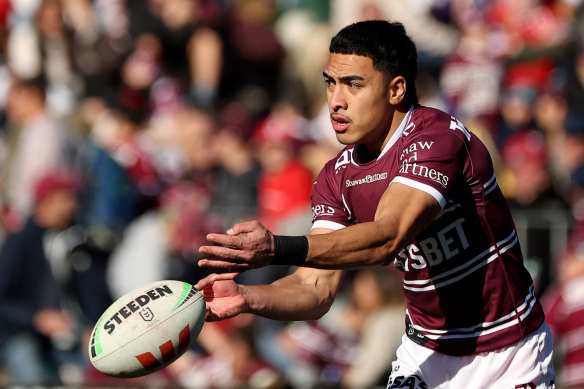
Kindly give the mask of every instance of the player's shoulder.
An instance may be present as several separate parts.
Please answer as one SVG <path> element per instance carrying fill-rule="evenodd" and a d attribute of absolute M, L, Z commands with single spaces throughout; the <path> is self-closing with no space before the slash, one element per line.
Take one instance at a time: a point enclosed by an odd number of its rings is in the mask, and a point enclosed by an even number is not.
<path fill-rule="evenodd" d="M 453 117 L 452 115 L 442 110 L 436 108 L 425 106 L 420 105 L 416 105 L 412 110 L 412 114 L 411 121 L 414 122 L 420 123 L 420 125 L 449 125 L 449 124 Z"/>
<path fill-rule="evenodd" d="M 446 137 L 454 136 L 466 138 L 468 140 L 470 137 L 470 132 L 459 119 L 452 115 L 439 109 L 418 105 L 412 110 L 412 114 L 408 124 L 408 128 L 404 131 L 402 136 L 409 137 L 407 136 L 420 137 L 426 136 L 439 137 L 443 136 Z"/>
<path fill-rule="evenodd" d="M 436 144 L 441 144 L 441 150 L 446 144 L 450 148 L 460 148 L 469 143 L 472 137 L 471 133 L 462 122 L 452 115 L 439 109 L 417 105 L 413 110 L 408 123 L 401 136 L 403 144 L 407 146 L 412 143 L 419 143 L 420 141 L 429 142 Z"/>

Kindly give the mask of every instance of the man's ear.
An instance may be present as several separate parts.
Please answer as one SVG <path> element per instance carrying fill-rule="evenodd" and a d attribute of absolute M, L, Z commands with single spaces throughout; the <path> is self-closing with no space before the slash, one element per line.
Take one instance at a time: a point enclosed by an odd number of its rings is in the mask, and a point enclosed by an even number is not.
<path fill-rule="evenodd" d="M 397 76 L 391 80 L 388 93 L 388 100 L 391 105 L 398 105 L 402 102 L 405 97 L 406 91 L 406 87 L 407 87 L 405 78 L 402 76 Z"/>

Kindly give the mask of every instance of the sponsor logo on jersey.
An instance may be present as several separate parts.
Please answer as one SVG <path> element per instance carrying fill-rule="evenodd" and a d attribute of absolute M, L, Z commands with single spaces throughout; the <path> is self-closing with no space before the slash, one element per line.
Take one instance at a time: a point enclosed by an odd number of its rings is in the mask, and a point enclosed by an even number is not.
<path fill-rule="evenodd" d="M 335 164 L 335 170 L 338 174 L 338 170 L 343 167 L 351 163 L 352 157 L 352 155 L 354 148 L 350 148 L 352 149 L 345 150 L 343 151 L 337 160 Z"/>
<path fill-rule="evenodd" d="M 537 387 L 537 385 L 532 382 L 528 382 L 530 383 L 515 385 L 515 389 L 536 389 Z M 553 381 L 552 379 L 546 387 L 547 388 L 556 388 L 554 379 Z"/>
<path fill-rule="evenodd" d="M 433 168 L 429 168 L 425 166 L 412 162 L 414 163 L 402 163 L 401 167 L 399 171 L 400 174 L 411 174 L 422 177 L 431 179 L 433 181 L 438 183 L 446 189 L 449 179 L 449 177 Z"/>
<path fill-rule="evenodd" d="M 417 160 L 417 152 L 420 150 L 430 150 L 434 142 L 432 141 L 420 141 L 411 144 L 403 150 L 400 156 L 400 161 L 404 160 L 404 158 L 408 157 L 407 160 L 409 161 L 413 160 Z"/>
<path fill-rule="evenodd" d="M 405 388 L 410 389 L 428 389 L 427 385 L 421 378 L 416 375 L 405 376 L 402 375 L 394 377 L 391 377 L 386 388 L 389 389 Z"/>
<path fill-rule="evenodd" d="M 354 180 L 346 180 L 346 187 L 350 187 L 363 184 L 372 183 L 378 181 L 387 179 L 389 173 L 385 172 L 384 173 L 380 173 L 371 175 L 368 175 L 362 178 Z"/>
<path fill-rule="evenodd" d="M 151 290 L 142 295 L 138 296 L 112 315 L 103 325 L 103 329 L 107 331 L 111 335 L 115 331 L 116 325 L 122 324 L 124 319 L 128 318 L 135 312 L 140 311 L 140 314 L 144 320 L 151 314 L 153 315 L 152 310 L 149 315 L 145 310 L 151 310 L 146 307 L 151 301 L 156 300 L 168 294 L 173 294 L 173 293 L 170 287 L 166 285 L 162 285 Z"/>
<path fill-rule="evenodd" d="M 418 245 L 410 244 L 399 253 L 395 260 L 397 268 L 409 271 L 410 267 L 414 269 L 422 269 L 428 266 L 434 266 L 452 258 L 470 246 L 468 239 L 463 228 L 464 219 L 459 218 L 437 232 L 435 236 L 432 236 L 418 242 Z"/>
<path fill-rule="evenodd" d="M 333 216 L 336 210 L 332 207 L 324 205 L 315 205 L 317 206 L 312 207 L 312 213 L 313 219 L 314 219 L 319 216 Z"/>

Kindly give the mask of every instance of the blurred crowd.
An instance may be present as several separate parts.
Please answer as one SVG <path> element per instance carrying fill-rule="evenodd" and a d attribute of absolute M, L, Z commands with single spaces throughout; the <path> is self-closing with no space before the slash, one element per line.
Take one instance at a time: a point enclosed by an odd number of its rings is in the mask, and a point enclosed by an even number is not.
<path fill-rule="evenodd" d="M 558 381 L 566 388 L 584 387 L 584 89 L 584 1 L 577 0 L 0 0 L 0 385 L 135 385 L 189 388 L 382 388 L 403 330 L 404 302 L 399 291 L 399 277 L 392 268 L 349 271 L 331 312 L 317 322 L 282 323 L 244 315 L 221 323 L 207 323 L 188 353 L 169 367 L 144 379 L 121 381 L 103 375 L 91 367 L 85 350 L 88 332 L 111 302 L 134 287 L 159 279 L 177 279 L 193 283 L 212 270 L 197 268 L 197 249 L 208 232 L 224 231 L 237 221 L 257 218 L 277 234 L 308 234 L 311 220 L 310 199 L 314 174 L 340 150 L 329 121 L 322 72 L 327 59 L 329 39 L 344 25 L 363 19 L 401 20 L 419 48 L 418 92 L 421 104 L 442 109 L 460 118 L 490 149 L 500 185 L 517 215 L 528 215 L 526 228 L 519 231 L 526 257 L 555 335 Z M 239 275 L 240 283 L 267 283 L 287 274 L 291 268 L 267 267 Z"/>

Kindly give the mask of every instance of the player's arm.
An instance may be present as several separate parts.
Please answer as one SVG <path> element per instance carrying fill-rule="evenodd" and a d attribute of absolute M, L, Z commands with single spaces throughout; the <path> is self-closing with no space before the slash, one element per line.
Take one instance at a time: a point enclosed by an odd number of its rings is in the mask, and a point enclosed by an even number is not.
<path fill-rule="evenodd" d="M 268 285 L 239 285 L 220 274 L 212 275 L 200 281 L 195 285 L 205 296 L 208 311 L 207 320 L 212 321 L 225 319 L 241 313 L 250 313 L 276 320 L 290 321 L 297 320 L 315 320 L 321 317 L 328 311 L 334 300 L 344 273 L 339 270 L 331 270 L 304 268 L 298 268 L 295 272 Z M 322 229 L 312 229 L 311 236 L 330 232 L 330 230 Z"/>
<path fill-rule="evenodd" d="M 386 190 L 379 202 L 374 221 L 359 224 L 325 234 L 308 235 L 307 253 L 302 253 L 302 248 L 297 245 L 298 241 L 294 240 L 292 246 L 285 246 L 284 251 L 300 252 L 301 260 L 298 265 L 309 267 L 328 269 L 342 269 L 384 264 L 392 260 L 411 239 L 423 230 L 438 216 L 442 208 L 437 199 L 426 192 L 401 183 L 393 182 Z M 288 253 L 278 253 L 274 243 L 274 236 L 257 222 L 236 224 L 226 235 L 218 234 L 209 234 L 208 239 L 223 246 L 201 246 L 200 252 L 207 255 L 212 255 L 222 259 L 204 259 L 199 262 L 201 266 L 214 266 L 236 270 L 244 270 L 264 266 L 282 260 L 278 257 Z M 299 261 L 293 257 L 292 262 Z"/>
<path fill-rule="evenodd" d="M 310 266 L 322 268 L 347 268 L 390 263 L 410 240 L 422 231 L 438 216 L 442 209 L 440 203 L 431 195 L 421 190 L 399 183 L 394 182 L 387 189 L 380 200 L 376 213 L 374 221 L 360 224 L 336 231 L 326 236 L 309 236 L 309 249 L 305 266 Z"/>
<path fill-rule="evenodd" d="M 249 306 L 248 312 L 268 318 L 276 320 L 292 321 L 297 320 L 316 320 L 323 316 L 330 308 L 335 298 L 342 276 L 342 271 L 338 270 L 299 268 L 294 273 L 265 286 L 241 286 L 243 294 Z"/>

